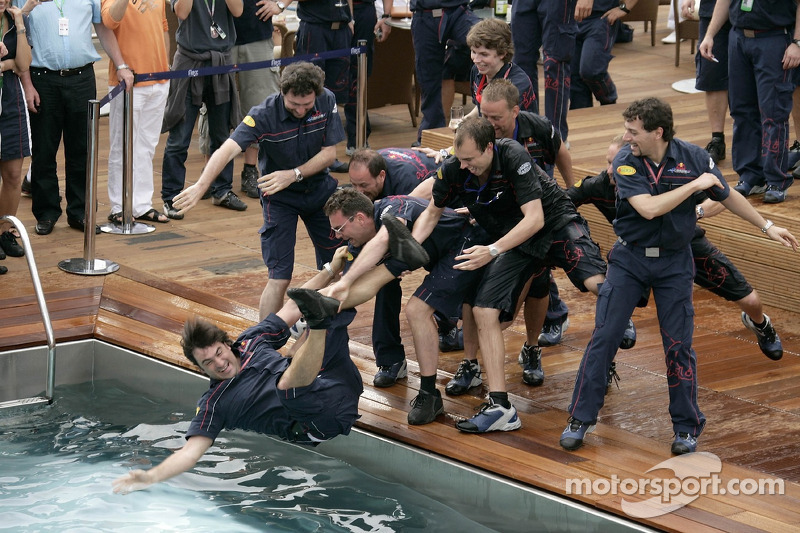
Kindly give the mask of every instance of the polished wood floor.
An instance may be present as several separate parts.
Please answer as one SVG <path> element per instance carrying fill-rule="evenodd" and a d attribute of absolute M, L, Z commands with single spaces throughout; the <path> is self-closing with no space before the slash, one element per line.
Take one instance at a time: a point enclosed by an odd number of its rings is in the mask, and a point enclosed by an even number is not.
<path fill-rule="evenodd" d="M 524 425 L 520 431 L 479 436 L 461 434 L 452 427 L 455 419 L 471 416 L 486 391 L 477 389 L 465 396 L 445 399 L 446 415 L 423 427 L 407 426 L 406 413 L 420 383 L 409 330 L 403 320 L 403 336 L 410 365 L 409 378 L 386 390 L 371 387 L 374 364 L 370 346 L 371 304 L 363 305 L 351 330 L 352 354 L 364 377 L 360 427 L 564 496 L 566 478 L 669 477 L 670 473 L 646 471 L 670 457 L 671 428 L 668 413 L 663 355 L 654 306 L 636 311 L 637 346 L 617 355 L 620 385 L 609 394 L 596 431 L 578 452 L 566 452 L 558 446 L 577 366 L 593 326 L 594 300 L 577 292 L 560 272 L 557 279 L 570 310 L 570 326 L 560 345 L 544 350 L 545 385 L 536 389 L 524 386 L 516 359 L 525 334 L 520 319 L 506 331 L 507 380 Z M 800 521 L 800 356 L 800 306 L 797 302 L 797 256 L 768 242 L 755 230 L 729 216 L 707 221 L 710 237 L 732 258 L 762 294 L 766 307 L 784 342 L 784 359 L 773 363 L 761 354 L 751 334 L 741 324 L 738 308 L 698 288 L 695 292 L 696 327 L 695 348 L 698 354 L 699 402 L 709 420 L 698 450 L 718 455 L 723 461 L 721 479 L 780 478 L 786 481 L 784 496 L 706 495 L 667 515 L 642 521 L 647 525 L 670 531 L 796 531 Z M 237 331 L 258 317 L 256 307 L 266 278 L 257 234 L 262 218 L 258 200 L 245 199 L 249 210 L 240 214 L 204 203 L 181 220 L 158 226 L 154 233 L 135 236 L 99 235 L 95 255 L 123 265 L 117 274 L 96 277 L 67 274 L 56 267 L 60 260 L 83 256 L 83 235 L 68 228 L 63 216 L 50 236 L 35 236 L 29 199 L 23 199 L 18 216 L 26 225 L 59 341 L 95 336 L 186 367 L 176 340 L 183 321 L 193 313 L 204 314 Z M 617 105 L 570 113 L 570 145 L 575 166 L 586 175 L 603 168 L 607 141 L 620 131 L 625 104 L 649 94 L 664 97 L 674 106 L 678 136 L 704 146 L 709 136 L 702 94 L 682 94 L 671 89 L 672 82 L 694 76 L 687 42 L 680 68 L 674 68 L 673 46 L 651 45 L 637 22 L 635 42 L 617 46 L 611 70 L 621 96 Z M 43 343 L 44 336 L 24 259 L 9 258 L 2 262 L 10 271 L 0 278 L 0 350 Z M 416 137 L 406 107 L 393 106 L 371 111 L 373 147 L 408 146 Z M 756 207 L 800 235 L 796 193 L 782 205 L 766 207 L 754 200 Z M 294 285 L 314 274 L 313 250 L 303 229 L 299 229 Z M 624 517 L 620 496 L 578 496 L 583 503 Z M 101 150 L 97 217 L 103 222 L 108 212 L 104 144 Z M 438 381 L 442 388 L 456 370 L 462 352 L 442 353 Z M 591 210 L 585 211 L 597 241 L 606 248 L 611 241 L 609 230 Z M 202 167 L 201 155 L 190 151 L 188 181 L 196 179 Z M 154 206 L 159 206 L 161 140 L 156 159 Z M 409 294 L 422 275 L 416 272 L 402 282 Z M 721 167 L 730 181 L 734 181 L 729 153 Z M 656 37 L 666 36 L 664 10 Z M 240 162 L 236 164 L 235 186 L 238 190 Z"/>

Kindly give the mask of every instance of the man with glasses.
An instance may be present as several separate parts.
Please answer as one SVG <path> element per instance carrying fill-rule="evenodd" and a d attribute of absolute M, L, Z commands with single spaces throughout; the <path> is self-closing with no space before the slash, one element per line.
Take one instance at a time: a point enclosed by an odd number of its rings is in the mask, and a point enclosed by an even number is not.
<path fill-rule="evenodd" d="M 481 244 L 467 248 L 456 259 L 456 270 L 485 270 L 463 312 L 465 349 L 480 344 L 489 388 L 489 400 L 473 418 L 456 423 L 458 430 L 471 433 L 514 430 L 522 426 L 516 411 L 509 401 L 505 381 L 505 350 L 501 322 L 509 320 L 515 315 L 520 297 L 532 277 L 531 293 L 537 296 L 535 332 L 541 329 L 547 309 L 550 266 L 561 266 L 579 290 L 597 293 L 597 286 L 604 281 L 605 265 L 597 246 L 591 239 L 586 223 L 558 185 L 533 163 L 525 148 L 511 139 L 496 139 L 493 125 L 486 118 L 471 117 L 464 120 L 456 131 L 454 142 L 455 157 L 446 158 L 433 183 L 432 200 L 423 214 L 416 221 L 412 234 L 418 242 L 424 241 L 437 225 L 447 204 L 457 197 L 461 200 L 477 223 L 488 233 L 488 245 Z"/>
<path fill-rule="evenodd" d="M 411 329 L 420 372 L 420 388 L 408 416 L 408 423 L 414 425 L 431 423 L 444 409 L 441 394 L 435 387 L 439 352 L 437 328 L 432 316 L 436 310 L 447 317 L 457 315 L 466 293 L 480 278 L 480 270 L 455 270 L 456 258 L 464 250 L 487 241 L 481 229 L 471 224 L 468 217 L 447 209 L 420 247 L 411 237 L 406 224 L 413 229 L 415 222 L 428 206 L 428 200 L 405 196 L 391 196 L 373 203 L 368 197 L 352 188 L 344 188 L 335 192 L 326 203 L 324 210 L 337 235 L 348 241 L 351 255 L 357 256 L 340 280 L 322 292 L 343 302 L 341 309 L 351 308 L 372 298 L 385 285 L 392 282 L 406 271 L 424 266 L 429 272 L 406 305 L 405 312 Z"/>
<path fill-rule="evenodd" d="M 323 86 L 325 75 L 321 68 L 305 61 L 288 65 L 281 75 L 280 92 L 269 96 L 262 104 L 251 109 L 229 138 L 211 157 L 196 184 L 188 188 L 175 197 L 173 205 L 183 213 L 197 204 L 204 192 L 223 167 L 251 144 L 258 143 L 260 147 L 260 176 L 258 181 L 265 224 L 260 229 L 263 260 L 269 270 L 269 278 L 261 297 L 259 311 L 262 319 L 281 307 L 292 276 L 297 219 L 302 218 L 314 245 L 318 268 L 329 262 L 342 242 L 333 236 L 328 219 L 322 212 L 323 205 L 336 188 L 337 182 L 326 170 L 336 158 L 336 144 L 344 140 L 345 136 L 333 93 Z"/>

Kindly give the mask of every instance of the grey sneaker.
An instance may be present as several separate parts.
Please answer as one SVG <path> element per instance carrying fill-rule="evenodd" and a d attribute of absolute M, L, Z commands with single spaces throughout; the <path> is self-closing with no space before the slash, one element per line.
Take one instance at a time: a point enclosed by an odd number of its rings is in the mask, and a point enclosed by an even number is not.
<path fill-rule="evenodd" d="M 247 204 L 242 201 L 233 191 L 229 191 L 227 194 L 220 198 L 212 198 L 213 205 L 224 207 L 232 210 L 239 211 L 245 211 L 247 208 Z"/>
<path fill-rule="evenodd" d="M 241 191 L 251 198 L 256 198 L 260 197 L 257 181 L 260 176 L 257 167 L 253 166 L 247 166 L 242 170 L 241 177 Z"/>
<path fill-rule="evenodd" d="M 178 212 L 180 211 L 174 208 L 171 201 L 164 201 L 164 213 L 168 218 L 176 220 L 182 220 L 184 217 L 184 215 Z"/>
<path fill-rule="evenodd" d="M 382 388 L 389 387 L 395 384 L 397 380 L 407 377 L 407 363 L 405 358 L 401 361 L 392 365 L 380 366 L 373 379 L 373 385 Z"/>
<path fill-rule="evenodd" d="M 786 200 L 787 194 L 786 189 L 781 189 L 776 186 L 770 185 L 766 188 L 764 196 L 763 202 L 770 204 L 781 203 Z"/>
<path fill-rule="evenodd" d="M 444 413 L 443 402 L 438 388 L 433 394 L 420 390 L 419 393 L 411 402 L 412 409 L 408 412 L 408 423 L 411 425 L 421 425 L 433 422 L 438 415 Z"/>
<path fill-rule="evenodd" d="M 523 373 L 522 378 L 524 383 L 533 386 L 541 386 L 544 382 L 544 374 L 541 362 L 541 348 L 537 346 L 530 346 L 524 343 L 521 349 L 518 359 L 523 369 Z"/>
<path fill-rule="evenodd" d="M 742 312 L 741 317 L 743 324 L 756 335 L 759 347 L 764 354 L 769 358 L 776 361 L 781 359 L 783 354 L 782 343 L 769 318 L 765 313 L 766 324 L 760 330 L 745 312 Z"/>
<path fill-rule="evenodd" d="M 766 190 L 766 186 L 762 185 L 754 185 L 752 186 L 743 181 L 739 181 L 733 188 L 743 196 L 747 197 L 751 195 L 760 194 L 764 193 Z"/>

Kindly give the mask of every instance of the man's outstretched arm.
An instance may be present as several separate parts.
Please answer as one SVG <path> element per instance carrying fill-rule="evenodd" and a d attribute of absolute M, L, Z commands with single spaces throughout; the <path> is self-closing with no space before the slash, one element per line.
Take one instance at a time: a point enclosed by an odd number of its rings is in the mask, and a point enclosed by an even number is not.
<path fill-rule="evenodd" d="M 185 445 L 157 466 L 148 470 L 133 470 L 112 482 L 112 486 L 115 493 L 126 494 L 133 491 L 142 490 L 153 484 L 161 482 L 189 470 L 194 466 L 213 443 L 212 439 L 197 435 L 189 438 Z"/>

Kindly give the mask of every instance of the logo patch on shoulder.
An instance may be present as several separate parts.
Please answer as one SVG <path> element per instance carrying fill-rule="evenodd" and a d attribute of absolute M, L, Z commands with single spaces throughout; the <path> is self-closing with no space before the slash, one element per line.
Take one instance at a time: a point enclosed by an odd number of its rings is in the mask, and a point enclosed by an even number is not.
<path fill-rule="evenodd" d="M 578 188 L 582 186 L 583 179 L 580 180 L 574 184 L 574 187 Z"/>
<path fill-rule="evenodd" d="M 255 122 L 253 118 L 247 114 L 242 121 L 245 124 L 250 127 L 255 127 Z"/>
<path fill-rule="evenodd" d="M 630 175 L 634 175 L 636 172 L 635 168 L 631 166 L 627 165 L 623 165 L 618 167 L 617 167 L 616 171 L 621 175 L 629 176 Z"/>
<path fill-rule="evenodd" d="M 526 174 L 531 171 L 533 165 L 529 162 L 524 162 L 517 170 L 518 175 L 522 175 Z"/>
<path fill-rule="evenodd" d="M 442 167 L 439 167 L 436 172 L 436 176 L 439 180 L 443 179 Z"/>

